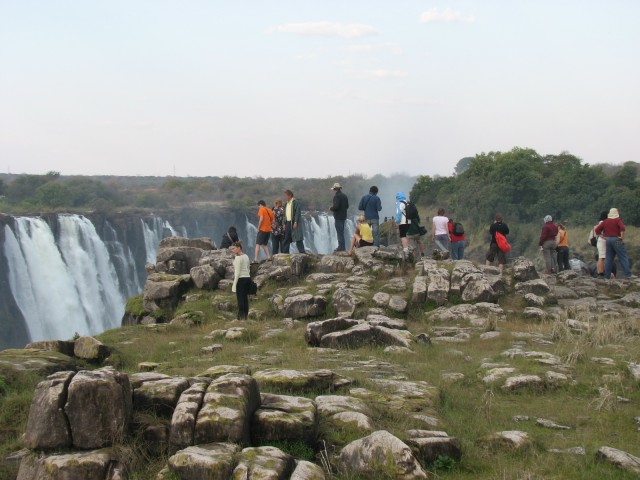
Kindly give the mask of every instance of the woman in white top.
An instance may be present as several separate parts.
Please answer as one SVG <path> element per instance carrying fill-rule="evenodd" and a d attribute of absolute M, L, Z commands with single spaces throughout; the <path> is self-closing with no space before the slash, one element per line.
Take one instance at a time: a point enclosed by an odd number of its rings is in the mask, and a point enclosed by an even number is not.
<path fill-rule="evenodd" d="M 433 217 L 433 231 L 432 238 L 434 242 L 434 247 L 437 249 L 448 252 L 450 248 L 450 239 L 448 227 L 449 218 L 445 216 L 445 209 L 439 208 L 437 216 Z"/>
<path fill-rule="evenodd" d="M 248 315 L 249 308 L 248 293 L 251 280 L 250 275 L 250 261 L 248 256 L 243 253 L 242 243 L 239 239 L 231 245 L 230 250 L 235 255 L 234 262 L 234 280 L 232 288 L 232 292 L 236 293 L 238 308 L 237 320 L 246 320 Z"/>

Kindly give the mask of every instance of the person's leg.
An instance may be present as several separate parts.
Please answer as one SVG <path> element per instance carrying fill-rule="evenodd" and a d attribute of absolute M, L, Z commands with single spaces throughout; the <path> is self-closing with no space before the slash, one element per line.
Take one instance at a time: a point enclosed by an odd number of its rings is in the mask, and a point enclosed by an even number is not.
<path fill-rule="evenodd" d="M 370 224 L 373 236 L 374 242 L 373 242 L 375 246 L 379 246 L 380 244 L 379 229 L 379 219 L 371 219 L 367 221 L 370 223 Z"/>
<path fill-rule="evenodd" d="M 304 254 L 305 252 L 306 254 L 303 240 L 300 240 L 296 241 L 296 246 L 298 250 L 298 252 Z"/>
<path fill-rule="evenodd" d="M 622 239 L 617 239 L 614 243 L 614 248 L 618 257 L 621 266 L 622 266 L 624 274 L 627 278 L 631 276 L 631 272 L 625 245 Z"/>
<path fill-rule="evenodd" d="M 498 263 L 499 263 L 498 267 L 501 273 L 504 271 L 504 267 L 506 263 L 506 256 L 505 252 L 504 252 L 498 248 L 497 243 L 495 247 L 497 251 Z"/>
<path fill-rule="evenodd" d="M 615 255 L 615 251 L 613 245 L 616 239 L 613 237 L 607 237 L 606 240 L 606 251 L 605 264 L 605 268 L 604 272 L 605 278 L 609 279 L 611 276 L 612 269 Z"/>
<path fill-rule="evenodd" d="M 335 219 L 335 226 L 337 237 L 338 242 L 338 246 L 337 251 L 344 251 L 345 249 L 345 241 L 344 234 L 345 220 L 343 220 Z"/>
<path fill-rule="evenodd" d="M 461 259 L 459 254 L 460 250 L 460 245 L 462 242 L 457 241 L 451 243 L 451 258 L 454 260 L 459 260 Z"/>
<path fill-rule="evenodd" d="M 260 243 L 256 242 L 254 256 L 254 262 L 258 262 L 259 260 Z"/>
<path fill-rule="evenodd" d="M 248 315 L 249 306 L 248 299 L 248 287 L 250 279 L 246 277 L 241 277 L 238 281 L 236 289 L 237 300 L 238 306 L 238 312 L 237 319 L 242 320 L 246 319 Z"/>
<path fill-rule="evenodd" d="M 463 260 L 464 258 L 465 245 L 465 241 L 463 240 L 459 242 L 458 251 L 458 260 Z"/>
<path fill-rule="evenodd" d="M 278 254 L 280 251 L 280 236 L 278 235 L 272 235 L 271 239 L 272 249 L 272 255 Z"/>
<path fill-rule="evenodd" d="M 282 253 L 290 254 L 290 245 L 292 242 L 292 223 L 288 221 L 286 223 L 286 227 L 284 235 L 284 239 L 282 247 Z"/>
<path fill-rule="evenodd" d="M 548 240 L 542 244 L 543 250 L 543 255 L 545 266 L 545 273 L 548 274 L 552 273 L 554 264 L 552 258 L 555 253 L 551 248 L 552 241 Z"/>

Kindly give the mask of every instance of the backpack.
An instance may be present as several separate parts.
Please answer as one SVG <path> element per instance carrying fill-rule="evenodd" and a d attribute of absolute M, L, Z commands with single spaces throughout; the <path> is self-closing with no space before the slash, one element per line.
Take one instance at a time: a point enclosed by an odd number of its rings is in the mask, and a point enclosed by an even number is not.
<path fill-rule="evenodd" d="M 405 205 L 405 209 L 404 213 L 407 220 L 412 220 L 417 218 L 418 216 L 418 211 L 416 205 L 411 202 L 406 201 L 408 202 L 403 202 Z"/>
<path fill-rule="evenodd" d="M 502 233 L 496 231 L 495 236 L 496 242 L 500 250 L 506 253 L 507 252 L 511 250 L 511 247 L 508 242 L 506 238 Z"/>
<path fill-rule="evenodd" d="M 455 222 L 453 226 L 453 234 L 457 236 L 461 236 L 464 235 L 464 228 L 462 224 L 458 222 Z"/>

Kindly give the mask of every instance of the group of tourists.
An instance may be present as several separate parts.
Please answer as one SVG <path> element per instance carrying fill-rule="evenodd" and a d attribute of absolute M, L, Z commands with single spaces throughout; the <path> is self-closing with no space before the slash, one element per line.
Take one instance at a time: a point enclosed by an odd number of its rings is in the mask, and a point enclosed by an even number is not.
<path fill-rule="evenodd" d="M 290 247 L 293 242 L 299 253 L 305 253 L 300 203 L 291 190 L 285 190 L 284 195 L 286 203 L 277 198 L 272 208 L 267 207 L 265 200 L 258 200 L 258 228 L 253 263 L 243 250 L 242 243 L 234 226 L 229 227 L 223 236 L 221 248 L 229 248 L 234 255 L 234 279 L 232 291 L 236 293 L 238 301 L 238 319 L 246 319 L 248 314 L 248 295 L 252 282 L 250 276 L 250 264 L 258 262 L 262 250 L 268 262 L 276 253 L 290 253 Z M 631 277 L 630 265 L 623 240 L 625 228 L 617 209 L 613 208 L 607 212 L 602 212 L 599 223 L 591 230 L 590 241 L 598 250 L 597 275 L 609 279 L 615 270 L 614 260 L 617 256 L 627 278 Z M 405 192 L 397 192 L 396 197 L 396 212 L 393 218 L 398 231 L 404 257 L 412 255 L 415 261 L 420 261 L 425 252 L 424 238 L 428 230 L 423 226 L 416 206 L 408 200 Z M 569 235 L 564 225 L 553 222 L 552 216 L 546 215 L 538 243 L 543 254 L 546 274 L 551 274 L 572 268 L 569 258 Z M 377 186 L 372 186 L 367 194 L 361 198 L 357 208 L 361 212 L 349 244 L 348 255 L 353 254 L 355 248 L 380 245 L 380 220 L 379 213 L 382 209 Z M 449 253 L 452 260 L 463 260 L 465 248 L 465 234 L 462 225 L 447 216 L 444 208 L 439 208 L 432 220 L 431 238 L 435 250 Z M 490 240 L 486 260 L 488 266 L 497 260 L 499 270 L 503 271 L 506 264 L 506 254 L 511 248 L 506 238 L 511 233 L 501 214 L 496 214 L 493 222 L 489 228 Z M 349 202 L 339 182 L 335 182 L 331 188 L 334 193 L 330 209 L 333 214 L 338 245 L 334 252 L 347 252 L 347 241 L 345 235 L 345 225 L 348 215 Z"/>

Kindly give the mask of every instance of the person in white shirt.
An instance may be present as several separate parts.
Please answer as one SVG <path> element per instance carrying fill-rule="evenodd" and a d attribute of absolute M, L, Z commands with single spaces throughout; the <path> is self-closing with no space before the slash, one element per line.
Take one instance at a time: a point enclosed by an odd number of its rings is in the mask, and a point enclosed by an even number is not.
<path fill-rule="evenodd" d="M 251 282 L 250 273 L 250 262 L 249 258 L 243 251 L 242 243 L 239 239 L 231 245 L 230 250 L 235 255 L 234 262 L 234 280 L 232 288 L 232 292 L 236 293 L 238 308 L 237 320 L 246 320 L 248 316 L 249 306 L 249 302 L 248 298 L 249 292 L 249 286 Z"/>
<path fill-rule="evenodd" d="M 434 242 L 434 247 L 437 249 L 448 252 L 450 248 L 450 239 L 448 225 L 449 221 L 448 217 L 444 216 L 445 212 L 445 208 L 440 208 L 436 214 L 438 215 L 433 217 L 433 228 L 432 239 Z"/>

